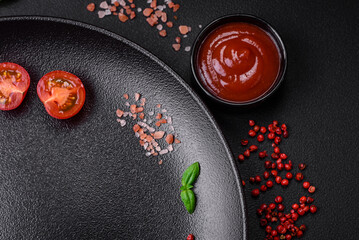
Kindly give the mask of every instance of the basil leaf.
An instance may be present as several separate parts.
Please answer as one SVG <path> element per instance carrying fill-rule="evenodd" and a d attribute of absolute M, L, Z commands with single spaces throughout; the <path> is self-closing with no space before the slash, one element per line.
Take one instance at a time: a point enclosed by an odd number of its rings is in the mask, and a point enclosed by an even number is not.
<path fill-rule="evenodd" d="M 182 186 L 193 185 L 193 184 L 196 180 L 199 174 L 199 164 L 200 163 L 196 162 L 187 168 L 183 174 L 182 179 Z"/>
<path fill-rule="evenodd" d="M 193 191 L 191 190 L 185 190 L 181 192 L 181 199 L 188 212 L 191 214 L 194 212 L 196 203 L 196 199 Z"/>
<path fill-rule="evenodd" d="M 185 185 L 187 186 L 183 186 L 179 189 L 182 191 L 191 189 L 195 186 L 191 185 Z"/>

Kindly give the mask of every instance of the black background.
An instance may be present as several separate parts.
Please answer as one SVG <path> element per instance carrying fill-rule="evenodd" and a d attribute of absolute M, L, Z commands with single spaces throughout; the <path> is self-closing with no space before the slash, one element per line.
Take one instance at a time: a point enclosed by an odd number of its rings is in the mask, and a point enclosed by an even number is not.
<path fill-rule="evenodd" d="M 97 14 L 86 11 L 86 5 L 92 1 L 85 0 L 7 0 L 0 3 L 0 16 L 27 15 L 54 16 L 77 20 L 105 28 L 128 38 L 151 52 L 162 60 L 183 77 L 185 81 L 195 88 L 210 109 L 221 128 L 235 156 L 244 150 L 240 145 L 240 140 L 247 137 L 248 119 L 254 119 L 261 125 L 267 125 L 274 119 L 284 122 L 289 126 L 290 138 L 281 144 L 281 148 L 295 163 L 306 162 L 308 166 L 304 173 L 307 179 L 318 188 L 314 196 L 316 204 L 319 208 L 317 214 L 304 217 L 300 222 L 307 224 L 309 230 L 305 234 L 305 239 L 356 239 L 359 233 L 357 223 L 358 212 L 357 201 L 359 158 L 356 139 L 359 133 L 358 117 L 359 105 L 358 91 L 359 87 L 359 19 L 358 15 L 359 5 L 355 0 L 350 1 L 228 0 L 224 1 L 196 0 L 178 1 L 181 5 L 178 15 L 178 23 L 190 25 L 193 30 L 185 40 L 183 46 L 191 45 L 199 31 L 198 25 L 205 25 L 216 18 L 227 14 L 240 13 L 254 14 L 270 22 L 281 36 L 286 46 L 288 55 L 288 67 L 285 81 L 277 93 L 263 104 L 251 109 L 228 108 L 216 104 L 204 96 L 195 85 L 190 68 L 190 53 L 182 51 L 176 53 L 170 48 L 177 33 L 171 31 L 165 39 L 160 38 L 155 29 L 151 29 L 143 17 L 139 16 L 133 21 L 124 24 L 112 15 L 99 20 Z M 247 180 L 246 195 L 249 221 L 248 232 L 249 239 L 264 239 L 264 231 L 260 229 L 255 211 L 262 202 L 273 202 L 275 195 L 283 195 L 287 208 L 302 195 L 306 193 L 297 182 L 292 181 L 287 189 L 277 186 L 256 199 L 249 197 L 252 187 Z M 248 177 L 263 173 L 263 163 L 256 158 L 252 157 L 244 163 L 238 165 L 242 176 L 246 181 Z M 143 9 L 146 5 L 145 0 L 136 0 L 135 4 Z M 260 144 L 260 148 L 271 150 L 270 145 Z M 20 38 L 26 38 L 19 33 Z"/>

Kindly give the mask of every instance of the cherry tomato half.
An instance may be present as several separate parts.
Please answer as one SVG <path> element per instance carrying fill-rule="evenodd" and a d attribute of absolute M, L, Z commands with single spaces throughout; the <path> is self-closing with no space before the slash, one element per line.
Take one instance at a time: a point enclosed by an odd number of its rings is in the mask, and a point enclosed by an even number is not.
<path fill-rule="evenodd" d="M 44 105 L 47 112 L 53 117 L 59 119 L 65 119 L 70 118 L 77 114 L 81 109 L 85 101 L 85 89 L 80 79 L 76 76 L 70 73 L 63 71 L 53 71 L 43 76 L 38 83 L 37 88 L 37 92 L 40 99 Z"/>
<path fill-rule="evenodd" d="M 4 62 L 6 63 L 0 63 L 0 110 L 5 110 L 5 111 L 14 109 L 18 107 L 21 103 L 25 97 L 27 92 L 30 85 L 30 78 L 28 72 L 21 66 L 14 63 Z"/>

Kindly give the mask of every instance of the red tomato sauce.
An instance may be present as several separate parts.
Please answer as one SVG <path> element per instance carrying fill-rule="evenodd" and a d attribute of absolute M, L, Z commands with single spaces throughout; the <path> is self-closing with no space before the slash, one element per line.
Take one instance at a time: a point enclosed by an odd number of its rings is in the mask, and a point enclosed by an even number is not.
<path fill-rule="evenodd" d="M 205 88 L 214 95 L 223 100 L 234 102 L 245 102 L 257 99 L 268 91 L 275 82 L 280 69 L 280 59 L 278 47 L 270 36 L 263 30 L 257 26 L 247 23 L 235 22 L 226 24 L 217 28 L 209 34 L 201 45 L 199 51 L 197 61 L 197 70 L 200 80 Z"/>

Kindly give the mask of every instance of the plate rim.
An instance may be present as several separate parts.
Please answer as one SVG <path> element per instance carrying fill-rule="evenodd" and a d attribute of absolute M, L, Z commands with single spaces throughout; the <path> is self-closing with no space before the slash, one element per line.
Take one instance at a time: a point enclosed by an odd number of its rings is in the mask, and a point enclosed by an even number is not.
<path fill-rule="evenodd" d="M 245 202 L 245 197 L 242 185 L 242 180 L 240 176 L 238 167 L 237 167 L 235 162 L 234 157 L 230 149 L 227 141 L 212 114 L 201 98 L 197 94 L 176 72 L 161 60 L 149 51 L 135 43 L 120 35 L 109 30 L 87 23 L 76 20 L 74 20 L 58 17 L 41 16 L 33 15 L 26 15 L 22 16 L 8 16 L 0 17 L 0 23 L 4 22 L 19 21 L 39 21 L 61 23 L 80 27 L 103 34 L 115 39 L 129 46 L 142 53 L 158 64 L 173 76 L 188 92 L 193 99 L 204 111 L 210 122 L 213 126 L 224 146 L 224 149 L 230 161 L 231 166 L 234 173 L 237 187 L 240 197 L 239 201 L 240 201 L 242 209 L 243 229 L 243 239 L 246 240 L 247 238 L 247 228 L 248 224 L 247 213 L 247 206 Z"/>

